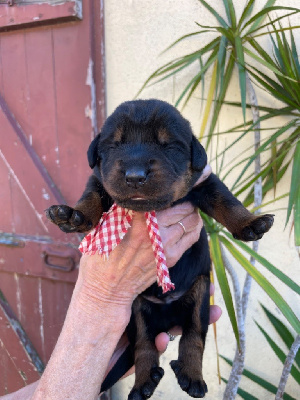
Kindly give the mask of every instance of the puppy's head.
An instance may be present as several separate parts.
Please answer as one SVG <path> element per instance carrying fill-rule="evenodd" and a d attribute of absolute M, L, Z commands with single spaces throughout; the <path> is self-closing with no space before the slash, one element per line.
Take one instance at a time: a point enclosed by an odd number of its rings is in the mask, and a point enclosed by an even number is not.
<path fill-rule="evenodd" d="M 189 124 L 174 107 L 165 102 L 157 100 L 137 100 L 122 103 L 106 121 L 101 132 L 90 145 L 88 152 L 89 165 L 95 172 L 108 193 L 118 205 L 137 211 L 147 211 L 164 209 L 187 194 L 200 175 L 207 162 L 206 152 L 193 135 Z"/>

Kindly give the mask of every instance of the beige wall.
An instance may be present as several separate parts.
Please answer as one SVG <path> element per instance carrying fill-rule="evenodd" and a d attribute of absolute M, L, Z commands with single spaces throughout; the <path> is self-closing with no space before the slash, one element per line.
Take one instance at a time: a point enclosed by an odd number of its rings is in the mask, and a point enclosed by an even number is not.
<path fill-rule="evenodd" d="M 194 20 L 204 24 L 215 24 L 215 20 L 201 5 L 197 0 L 106 0 L 105 5 L 107 97 L 108 114 L 123 101 L 132 99 L 150 74 L 157 68 L 177 56 L 190 52 L 209 40 L 209 35 L 187 40 L 175 49 L 160 56 L 161 52 L 176 39 L 185 34 L 197 30 Z M 255 324 L 254 319 L 271 331 L 259 306 L 259 301 L 271 309 L 278 317 L 282 318 L 275 306 L 254 281 L 253 281 L 247 321 L 247 344 L 246 367 L 277 385 L 283 367 L 270 350 Z M 284 272 L 299 282 L 299 259 L 293 244 L 293 237 L 289 235 L 290 227 L 284 230 L 285 210 L 279 210 L 287 205 L 285 199 L 272 206 L 277 210 L 274 227 L 260 242 L 260 253 Z M 168 362 L 176 357 L 178 338 L 162 357 L 162 365 L 165 369 L 165 375 L 152 398 L 169 400 L 190 398 L 178 387 Z M 216 352 L 212 328 L 208 335 L 204 361 L 204 377 L 210 389 L 206 399 L 221 399 L 225 384 L 218 385 Z M 216 302 L 223 307 L 224 313 L 217 325 L 219 353 L 233 359 L 235 350 L 235 341 L 218 286 L 216 290 Z M 142 93 L 141 98 L 157 98 L 174 103 L 188 74 L 186 72 L 176 78 L 151 87 Z M 197 135 L 200 125 L 200 95 L 199 91 L 182 113 L 190 121 Z M 269 273 L 258 267 L 292 306 L 297 315 L 300 316 L 300 306 L 299 299 Z M 224 107 L 220 121 L 219 130 L 226 130 L 241 120 L 239 111 Z M 261 400 L 273 398 L 270 394 L 264 392 L 244 377 L 241 386 Z M 114 399 L 125 399 L 133 383 L 131 377 L 121 383 L 114 391 Z M 299 399 L 299 389 L 291 377 L 286 388 L 290 394 Z M 239 90 L 236 77 L 231 86 L 229 98 L 233 100 L 239 100 Z M 221 0 L 207 1 L 216 8 L 221 15 L 225 14 Z M 290 175 L 278 187 L 278 193 L 284 193 L 288 191 Z M 230 370 L 225 363 L 221 360 L 221 372 L 223 377 L 228 378 Z M 299 1 L 287 0 L 276 1 L 278 5 L 295 6 Z M 236 264 L 236 269 L 242 285 L 245 274 L 243 269 Z M 240 150 L 247 148 L 253 143 L 249 134 L 247 140 L 241 144 Z M 239 16 L 245 0 L 234 0 Z M 231 142 L 232 134 L 221 140 L 221 147 Z M 290 22 L 300 25 L 299 17 L 293 17 Z M 260 100 L 269 101 L 264 93 L 260 93 Z M 237 154 L 227 154 L 226 163 Z M 264 44 L 270 48 L 269 42 L 265 40 Z M 296 34 L 299 43 L 299 29 Z"/>

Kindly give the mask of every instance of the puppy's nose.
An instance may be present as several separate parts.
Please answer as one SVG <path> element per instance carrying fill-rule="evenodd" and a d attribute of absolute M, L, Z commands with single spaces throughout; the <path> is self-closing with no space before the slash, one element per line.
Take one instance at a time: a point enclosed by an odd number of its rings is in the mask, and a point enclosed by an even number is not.
<path fill-rule="evenodd" d="M 125 172 L 125 180 L 127 185 L 132 188 L 138 188 L 144 185 L 147 179 L 147 173 L 144 168 L 138 167 L 132 167 Z"/>

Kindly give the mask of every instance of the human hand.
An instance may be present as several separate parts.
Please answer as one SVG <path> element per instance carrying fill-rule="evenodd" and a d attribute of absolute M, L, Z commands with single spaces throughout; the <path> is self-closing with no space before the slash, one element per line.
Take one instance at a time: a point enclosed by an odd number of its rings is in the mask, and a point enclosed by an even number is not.
<path fill-rule="evenodd" d="M 131 305 L 135 297 L 156 281 L 156 271 L 153 252 L 146 225 L 144 214 L 135 212 L 131 227 L 119 245 L 113 250 L 108 259 L 104 259 L 101 255 L 86 256 L 82 256 L 80 270 L 78 279 L 83 281 L 83 288 L 86 287 L 86 294 L 94 298 L 110 302 L 121 305 Z M 157 217 L 161 236 L 166 256 L 168 266 L 172 267 L 189 247 L 198 240 L 203 224 L 198 212 L 190 203 L 184 203 L 168 209 L 158 212 Z M 183 223 L 186 231 L 178 224 L 179 220 Z"/>

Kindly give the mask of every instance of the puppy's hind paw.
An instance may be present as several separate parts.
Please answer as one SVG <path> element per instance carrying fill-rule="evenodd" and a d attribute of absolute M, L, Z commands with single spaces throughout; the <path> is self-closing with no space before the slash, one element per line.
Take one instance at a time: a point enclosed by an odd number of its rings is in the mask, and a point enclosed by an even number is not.
<path fill-rule="evenodd" d="M 199 377 L 199 379 L 193 379 L 189 376 L 188 372 L 181 362 L 177 360 L 173 361 L 172 360 L 170 364 L 175 374 L 181 389 L 188 393 L 190 397 L 197 398 L 203 398 L 207 392 L 207 386 L 204 380 Z"/>
<path fill-rule="evenodd" d="M 135 385 L 131 391 L 128 397 L 128 400 L 145 400 L 151 397 L 164 374 L 164 370 L 160 367 L 152 367 L 150 373 L 150 379 L 139 387 Z"/>

